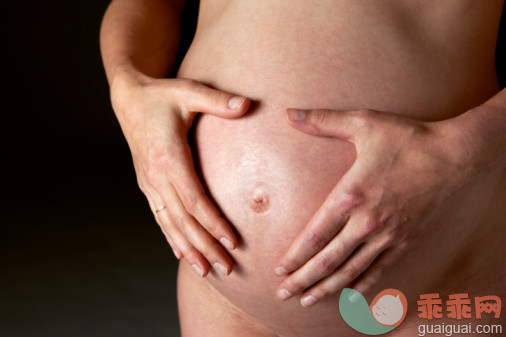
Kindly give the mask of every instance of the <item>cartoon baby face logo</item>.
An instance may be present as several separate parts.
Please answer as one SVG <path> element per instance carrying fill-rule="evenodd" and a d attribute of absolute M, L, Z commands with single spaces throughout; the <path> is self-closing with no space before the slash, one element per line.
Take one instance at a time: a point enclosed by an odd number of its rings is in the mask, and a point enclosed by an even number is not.
<path fill-rule="evenodd" d="M 394 329 L 401 324 L 405 317 L 407 312 L 407 301 L 404 295 L 401 291 L 394 289 L 386 289 L 377 294 L 369 306 L 365 298 L 356 290 L 345 288 L 341 294 L 339 302 L 339 307 L 342 318 L 350 327 L 359 332 L 368 335 L 379 335 L 384 334 Z"/>
<path fill-rule="evenodd" d="M 398 326 L 403 320 L 406 314 L 407 304 L 406 298 L 400 291 L 393 289 L 386 289 L 376 295 L 370 306 L 371 313 L 372 313 L 375 320 L 383 326 Z"/>

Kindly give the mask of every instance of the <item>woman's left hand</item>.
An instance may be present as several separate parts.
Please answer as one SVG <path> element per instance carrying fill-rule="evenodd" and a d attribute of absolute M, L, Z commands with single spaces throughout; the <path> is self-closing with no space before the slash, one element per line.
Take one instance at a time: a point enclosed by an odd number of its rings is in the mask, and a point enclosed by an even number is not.
<path fill-rule="evenodd" d="M 376 283 L 383 272 L 397 261 L 406 251 L 417 235 L 437 214 L 446 200 L 476 176 L 473 164 L 475 154 L 471 138 L 452 124 L 452 120 L 425 122 L 390 113 L 367 110 L 350 111 L 306 110 L 287 109 L 289 124 L 300 131 L 317 136 L 328 136 L 350 141 L 355 145 L 357 157 L 353 165 L 334 188 L 320 208 L 297 237 L 275 268 L 275 273 L 280 276 L 292 273 L 278 286 L 277 297 L 283 300 L 302 292 L 301 305 L 310 306 L 354 281 L 353 288 L 363 294 Z"/>

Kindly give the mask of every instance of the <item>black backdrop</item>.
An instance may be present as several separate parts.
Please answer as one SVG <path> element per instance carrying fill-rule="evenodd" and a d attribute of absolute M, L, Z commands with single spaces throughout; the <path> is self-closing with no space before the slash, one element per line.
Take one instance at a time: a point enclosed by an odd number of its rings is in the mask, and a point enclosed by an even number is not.
<path fill-rule="evenodd" d="M 176 260 L 153 219 L 145 200 L 137 187 L 129 150 L 110 106 L 107 84 L 101 62 L 99 48 L 99 30 L 101 19 L 109 2 L 104 0 L 58 1 L 18 1 L 2 2 L 1 22 L 2 30 L 2 79 L 4 86 L 1 113 L 2 192 L 5 196 L 2 202 L 0 258 L 2 268 L 0 280 L 0 336 L 52 336 L 179 336 L 176 298 Z M 199 1 L 189 0 L 185 9 L 182 46 L 178 58 L 182 58 L 194 32 Z"/>
<path fill-rule="evenodd" d="M 146 202 L 137 187 L 128 149 L 109 104 L 108 89 L 100 58 L 98 37 L 100 22 L 108 2 L 99 0 L 73 1 L 5 1 L 1 3 L 2 48 L 2 75 L 1 129 L 2 191 L 5 197 L 2 202 L 0 259 L 2 267 L 0 282 L 0 336 L 179 336 L 175 288 L 176 261 L 151 215 Z M 184 36 L 179 59 L 191 41 L 199 2 L 194 0 L 186 4 L 183 32 Z M 497 63 L 501 86 L 505 83 L 506 60 L 505 39 L 506 23 L 503 18 L 498 44 Z"/>

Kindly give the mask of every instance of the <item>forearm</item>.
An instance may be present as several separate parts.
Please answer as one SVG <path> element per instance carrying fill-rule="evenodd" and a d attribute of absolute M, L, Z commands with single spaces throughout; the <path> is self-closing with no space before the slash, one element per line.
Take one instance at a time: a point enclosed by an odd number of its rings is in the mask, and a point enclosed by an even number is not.
<path fill-rule="evenodd" d="M 101 26 L 100 41 L 102 57 L 108 81 L 111 87 L 119 72 L 121 75 L 128 73 L 133 76 L 144 76 L 158 78 L 166 76 L 172 69 L 180 40 L 180 14 L 185 0 L 113 0 L 107 10 Z"/>
<path fill-rule="evenodd" d="M 499 170 L 506 169 L 506 89 L 504 89 L 484 103 L 455 118 L 451 122 L 464 134 L 467 141 L 465 142 L 469 147 L 473 164 L 477 170 L 482 171 Z"/>

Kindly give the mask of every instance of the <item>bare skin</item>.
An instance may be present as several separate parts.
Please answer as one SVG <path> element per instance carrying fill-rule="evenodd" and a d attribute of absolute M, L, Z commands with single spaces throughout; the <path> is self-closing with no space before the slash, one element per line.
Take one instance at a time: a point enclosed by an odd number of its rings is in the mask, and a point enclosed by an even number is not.
<path fill-rule="evenodd" d="M 198 274 L 203 276 L 207 275 L 211 264 L 225 274 L 230 274 L 234 262 L 224 248 L 233 250 L 237 244 L 236 236 L 206 195 L 194 170 L 192 156 L 186 137 L 197 112 L 214 114 L 223 118 L 237 118 L 246 112 L 250 103 L 249 99 L 216 90 L 190 79 L 164 79 L 172 67 L 179 42 L 179 17 L 184 1 L 144 0 L 118 0 L 111 3 L 105 15 L 101 30 L 101 48 L 104 65 L 110 86 L 112 105 L 130 147 L 139 186 L 146 197 L 157 222 L 178 259 L 184 256 Z"/>
<path fill-rule="evenodd" d="M 504 296 L 503 277 L 495 267 L 504 263 L 504 250 L 500 244 L 505 212 L 499 205 L 506 203 L 503 152 L 506 98 L 498 91 L 493 59 L 501 2 L 458 1 L 413 3 L 409 2 L 323 2 L 315 6 L 309 2 L 277 1 L 202 1 L 196 37 L 177 76 L 198 81 L 177 91 L 177 80 L 167 80 L 173 117 L 182 111 L 192 117 L 167 118 L 177 132 L 158 130 L 155 116 L 150 119 L 153 130 L 171 135 L 166 145 L 180 144 L 197 112 L 217 111 L 226 101 L 209 110 L 209 102 L 188 108 L 194 99 L 187 92 L 203 92 L 201 84 L 252 99 L 255 104 L 235 111 L 202 115 L 196 126 L 194 151 L 205 188 L 223 216 L 219 226 L 207 226 L 185 200 L 174 203 L 198 220 L 187 226 L 175 210 L 156 213 L 165 229 L 177 255 L 185 257 L 180 265 L 178 288 L 182 332 L 186 336 L 275 336 L 323 336 L 354 335 L 340 318 L 337 303 L 340 288 L 349 285 L 368 292 L 367 299 L 384 288 L 398 288 L 407 296 L 410 308 L 415 308 L 418 295 L 427 292 L 489 294 Z M 220 261 L 229 274 L 233 258 L 235 271 L 226 277 L 211 270 L 205 281 L 193 273 L 190 263 L 201 266 L 199 274 L 206 276 L 210 262 Z M 237 248 L 227 254 L 212 240 L 221 238 L 216 229 L 237 235 Z M 413 335 L 417 312 L 412 309 L 402 326 L 391 335 Z M 166 165 L 176 190 L 184 191 L 193 177 L 178 185 L 177 165 Z M 287 120 L 289 107 L 306 110 L 304 121 Z M 151 132 L 146 132 L 128 141 L 135 150 Z M 171 189 L 151 178 L 159 196 Z M 177 199 L 151 198 L 152 209 L 164 202 Z M 176 163 L 188 161 L 189 149 L 172 161 Z M 147 99 L 138 99 L 139 110 Z M 317 301 L 303 301 L 309 294 Z M 208 97 L 222 93 L 206 91 Z M 125 128 L 127 138 L 135 133 Z M 493 275 L 486 280 L 475 275 Z M 136 150 L 141 158 L 147 151 Z M 191 164 L 178 171 L 191 170 Z M 243 117 L 226 120 L 219 117 Z"/>

